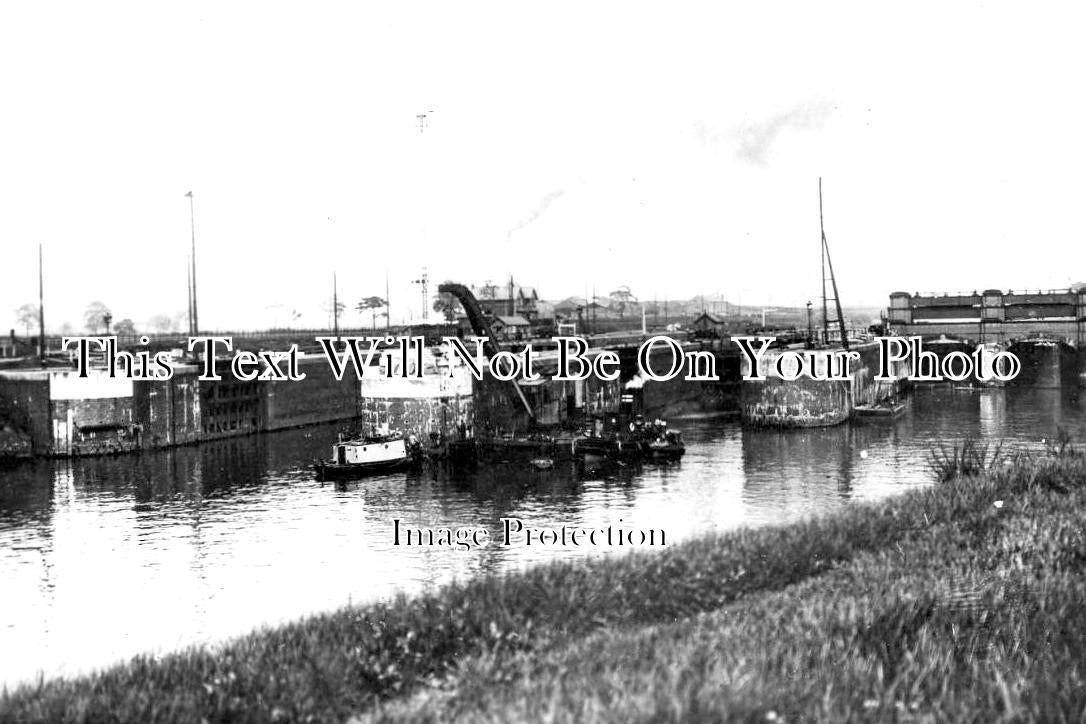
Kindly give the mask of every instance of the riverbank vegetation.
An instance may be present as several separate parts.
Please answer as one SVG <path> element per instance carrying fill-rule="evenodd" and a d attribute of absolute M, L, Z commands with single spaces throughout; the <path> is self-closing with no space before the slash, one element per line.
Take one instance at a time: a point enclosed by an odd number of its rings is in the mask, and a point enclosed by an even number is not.
<path fill-rule="evenodd" d="M 1033 456 L 984 455 L 985 471 L 971 452 L 965 467 L 933 487 L 793 525 L 708 536 L 658 552 L 542 566 L 522 573 L 450 586 L 432 595 L 343 610 L 248 635 L 214 649 L 192 649 L 157 658 L 141 657 L 91 676 L 21 688 L 0 698 L 0 721 L 424 721 L 471 720 L 626 721 L 1081 720 L 1086 714 L 1086 528 L 1086 457 L 1065 443 Z"/>

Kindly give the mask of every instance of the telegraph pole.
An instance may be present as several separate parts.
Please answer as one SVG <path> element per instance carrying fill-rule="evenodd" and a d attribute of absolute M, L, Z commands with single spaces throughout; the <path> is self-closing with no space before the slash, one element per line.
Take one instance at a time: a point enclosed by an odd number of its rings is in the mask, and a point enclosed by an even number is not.
<path fill-rule="evenodd" d="M 429 293 L 429 280 L 426 267 L 423 267 L 421 277 L 411 282 L 421 285 L 422 301 L 422 320 L 425 325 L 428 321 Z"/>
<path fill-rule="evenodd" d="M 428 324 L 429 300 L 429 279 L 427 273 L 426 267 L 423 267 L 421 277 L 411 282 L 421 285 L 422 301 L 422 324 Z M 416 118 L 419 135 L 423 135 L 428 124 L 428 116 L 435 111 L 431 109 L 416 114 Z M 420 144 L 420 165 L 425 153 Z M 425 235 L 425 224 L 422 230 L 422 234 Z M 428 197 L 427 204 L 431 200 Z"/>
<path fill-rule="evenodd" d="M 390 333 L 390 304 L 389 281 L 389 274 L 386 266 L 386 295 L 385 300 L 386 314 L 385 312 L 386 320 L 386 334 Z"/>
<path fill-rule="evenodd" d="M 42 367 L 45 367 L 45 337 L 44 314 L 43 272 L 43 255 L 42 244 L 39 242 L 39 342 L 38 346 L 39 360 Z"/>
<path fill-rule="evenodd" d="M 340 337 L 338 323 L 338 300 L 337 279 L 335 271 L 333 274 L 333 309 L 334 331 L 334 335 L 338 342 Z"/>

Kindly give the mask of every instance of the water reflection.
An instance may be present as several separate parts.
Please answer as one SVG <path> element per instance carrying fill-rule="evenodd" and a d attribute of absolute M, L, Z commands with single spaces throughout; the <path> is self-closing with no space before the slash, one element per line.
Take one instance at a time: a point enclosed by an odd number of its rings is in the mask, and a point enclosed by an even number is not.
<path fill-rule="evenodd" d="M 52 674 L 76 672 L 142 651 L 217 639 L 347 603 L 433 588 L 447 582 L 567 556 L 615 554 L 621 549 L 498 544 L 502 518 L 516 517 L 535 527 L 580 526 L 664 529 L 670 544 L 704 531 L 782 522 L 929 483 L 925 460 L 932 446 L 978 436 L 1013 448 L 1038 447 L 1062 425 L 1083 440 L 1086 410 L 1078 393 L 1022 389 L 971 391 L 931 388 L 917 391 L 903 417 L 834 428 L 782 432 L 743 430 L 736 424 L 706 421 L 682 424 L 689 451 L 678 465 L 629 465 L 590 471 L 566 464 L 544 472 L 513 461 L 468 472 L 389 475 L 336 486 L 315 482 L 309 464 L 325 453 L 336 428 L 313 428 L 122 458 L 35 462 L 0 471 L 0 652 L 0 682 L 26 679 L 40 669 Z M 486 527 L 495 541 L 482 549 L 392 546 L 392 519 L 414 527 Z"/>

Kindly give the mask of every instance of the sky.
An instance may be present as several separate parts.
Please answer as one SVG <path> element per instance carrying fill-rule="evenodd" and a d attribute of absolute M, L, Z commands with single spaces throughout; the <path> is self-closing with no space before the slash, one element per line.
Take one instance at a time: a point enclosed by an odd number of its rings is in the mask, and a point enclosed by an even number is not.
<path fill-rule="evenodd" d="M 325 326 L 335 273 L 347 325 L 370 320 L 351 309 L 363 297 L 389 293 L 393 322 L 422 317 L 422 268 L 433 282 L 532 284 L 547 299 L 607 293 L 624 284 L 645 301 L 720 294 L 745 306 L 801 305 L 821 294 L 818 185 L 822 178 L 824 224 L 844 305 L 885 305 L 890 292 L 1057 288 L 1086 278 L 1082 200 L 1086 199 L 1082 24 L 1073 5 L 970 3 L 419 3 L 106 3 L 4 3 L 0 9 L 0 321 L 15 327 L 17 306 L 37 301 L 37 245 L 44 247 L 47 327 L 82 326 L 83 310 L 94 300 L 141 327 L 157 314 L 184 314 L 192 190 L 201 328 L 244 330 L 276 325 Z"/>

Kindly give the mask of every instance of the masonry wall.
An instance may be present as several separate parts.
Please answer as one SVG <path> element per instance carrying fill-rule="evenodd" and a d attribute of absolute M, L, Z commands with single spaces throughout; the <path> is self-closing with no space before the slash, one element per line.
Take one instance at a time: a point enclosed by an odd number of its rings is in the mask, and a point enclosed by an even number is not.
<path fill-rule="evenodd" d="M 227 366 L 219 365 L 220 381 L 199 381 L 200 367 L 180 364 L 170 380 L 134 380 L 109 378 L 100 370 L 92 370 L 89 376 L 81 379 L 72 371 L 17 371 L 0 375 L 0 435 L 0 454 L 16 454 L 25 447 L 34 455 L 91 455 L 168 447 L 259 432 L 357 417 L 360 413 L 358 383 L 352 374 L 337 382 L 322 357 L 299 363 L 307 378 L 300 381 L 245 381 L 236 379 Z"/>
<path fill-rule="evenodd" d="M 306 377 L 300 381 L 273 380 L 263 383 L 263 391 L 266 401 L 266 429 L 274 430 L 358 417 L 363 412 L 360 399 L 359 381 L 350 367 L 341 380 L 336 380 L 324 356 L 299 360 L 299 371 L 305 373 Z"/>
<path fill-rule="evenodd" d="M 682 374 L 670 380 L 664 381 L 645 380 L 641 389 L 642 413 L 648 417 L 659 417 L 666 418 L 688 416 L 696 417 L 739 413 L 739 381 L 740 365 L 738 349 L 728 338 L 711 343 L 707 342 L 698 346 L 697 351 L 708 351 L 714 355 L 717 381 L 701 381 L 685 379 L 688 369 L 684 368 Z M 670 362 L 670 355 L 658 352 L 649 359 L 654 369 L 665 369 Z M 636 371 L 636 362 L 631 368 L 631 375 Z M 691 345 L 689 351 L 696 351 Z"/>
<path fill-rule="evenodd" d="M 358 386 L 361 420 L 365 432 L 373 432 L 384 429 L 417 435 L 426 441 L 432 434 L 454 440 L 459 434 L 459 427 L 462 422 L 466 432 L 474 426 L 475 406 L 471 377 L 465 367 L 456 367 L 450 377 L 448 367 L 441 368 L 429 367 L 420 379 L 392 377 L 384 377 L 379 374 L 365 377 Z"/>
<path fill-rule="evenodd" d="M 871 404 L 885 399 L 892 395 L 900 385 L 892 382 L 879 382 L 874 379 L 878 371 L 878 346 L 872 342 L 851 348 L 860 354 L 860 360 L 850 366 L 851 376 L 849 380 L 815 380 L 805 375 L 793 380 L 782 379 L 772 370 L 773 362 L 783 350 L 770 350 L 766 354 L 763 370 L 767 380 L 742 380 L 740 384 L 740 405 L 743 422 L 756 426 L 793 427 L 827 426 L 840 423 L 848 419 L 857 404 Z M 906 373 L 904 366 L 897 366 L 893 373 L 902 378 Z M 745 361 L 740 372 L 745 377 L 750 373 Z"/>
<path fill-rule="evenodd" d="M 173 378 L 163 381 L 138 381 L 134 383 L 133 402 L 137 423 L 142 426 L 142 442 L 144 448 L 157 448 L 194 443 L 202 438 L 202 432 L 198 374 L 194 367 L 185 367 L 175 371 Z"/>

